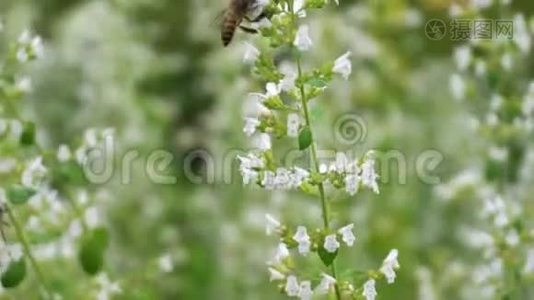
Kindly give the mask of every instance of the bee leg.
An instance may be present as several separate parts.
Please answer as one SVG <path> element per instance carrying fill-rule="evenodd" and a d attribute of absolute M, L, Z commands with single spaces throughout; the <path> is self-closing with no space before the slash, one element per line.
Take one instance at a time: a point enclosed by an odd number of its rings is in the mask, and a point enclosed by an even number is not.
<path fill-rule="evenodd" d="M 241 25 L 242 26 L 239 26 L 240 29 L 247 33 L 253 34 L 257 34 L 258 32 L 258 30 L 251 28 L 246 27 Z"/>

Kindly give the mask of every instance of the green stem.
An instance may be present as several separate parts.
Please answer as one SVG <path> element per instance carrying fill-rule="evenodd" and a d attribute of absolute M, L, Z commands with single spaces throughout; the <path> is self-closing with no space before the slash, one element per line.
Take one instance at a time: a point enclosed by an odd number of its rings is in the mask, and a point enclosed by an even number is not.
<path fill-rule="evenodd" d="M 25 236 L 21 226 L 11 209 L 6 202 L 6 211 L 15 230 L 17 238 L 22 245 L 24 253 L 29 260 L 30 264 L 34 271 L 36 278 L 43 290 L 45 294 L 47 299 L 51 299 L 51 294 L 46 284 L 45 285 L 45 280 L 42 272 L 38 264 L 31 251 L 30 246 Z"/>
<path fill-rule="evenodd" d="M 310 146 L 310 154 L 313 171 L 317 173 L 319 172 L 319 164 L 316 145 L 313 138 L 312 124 L 308 106 L 308 100 L 306 96 L 305 88 L 303 83 L 299 83 L 301 103 L 306 125 L 310 130 L 312 138 L 312 142 Z M 328 231 L 330 227 L 330 217 L 328 204 L 323 183 L 319 182 L 318 187 L 321 201 L 323 224 L 325 231 Z M 336 279 L 335 288 L 336 299 L 341 300 L 341 294 L 337 280 L 337 275 L 335 259 L 330 266 L 331 272 L 331 276 Z M 294 27 L 298 26 L 297 17 L 293 9 L 293 0 L 288 1 L 288 6 L 291 12 Z M 298 79 L 300 80 L 303 76 L 302 67 L 300 56 L 297 56 Z"/>
<path fill-rule="evenodd" d="M 313 135 L 311 119 L 308 106 L 307 101 L 304 85 L 300 84 L 301 103 L 302 105 L 306 125 L 312 133 L 312 142 L 310 146 L 310 153 L 313 171 L 315 172 L 319 172 L 319 165 L 317 153 L 317 148 L 315 143 L 313 140 Z M 321 181 L 318 185 L 319 192 L 321 201 L 322 211 L 323 224 L 325 231 L 328 231 L 330 226 L 330 220 L 329 209 L 327 200 L 324 189 L 324 185 Z M 337 279 L 337 273 L 335 264 L 335 260 L 331 265 L 331 272 L 332 277 Z M 302 78 L 302 69 L 301 65 L 300 58 L 297 58 L 298 76 L 300 78 Z M 339 286 L 336 281 L 335 287 L 336 299 L 341 300 L 341 295 L 340 291 Z"/>

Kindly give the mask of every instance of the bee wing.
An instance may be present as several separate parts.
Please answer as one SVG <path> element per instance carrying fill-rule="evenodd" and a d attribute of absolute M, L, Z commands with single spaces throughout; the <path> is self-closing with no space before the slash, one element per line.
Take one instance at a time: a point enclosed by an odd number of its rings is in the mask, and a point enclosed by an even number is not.
<path fill-rule="evenodd" d="M 214 28 L 219 29 L 222 27 L 224 21 L 224 17 L 226 13 L 227 10 L 225 8 L 223 11 L 222 9 L 212 21 L 209 26 L 210 28 Z"/>

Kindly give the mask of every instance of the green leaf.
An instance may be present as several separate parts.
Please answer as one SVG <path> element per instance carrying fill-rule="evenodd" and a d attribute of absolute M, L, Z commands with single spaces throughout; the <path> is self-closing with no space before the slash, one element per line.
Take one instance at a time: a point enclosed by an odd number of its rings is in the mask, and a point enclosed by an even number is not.
<path fill-rule="evenodd" d="M 320 78 L 313 78 L 307 82 L 307 83 L 313 87 L 319 88 L 323 88 L 327 86 L 327 82 L 324 80 Z"/>
<path fill-rule="evenodd" d="M 17 205 L 26 203 L 30 198 L 36 194 L 36 190 L 32 188 L 28 187 L 25 187 L 21 185 L 11 185 L 7 190 L 7 197 L 11 203 L 15 204 Z"/>
<path fill-rule="evenodd" d="M 14 261 L 10 263 L 6 271 L 2 275 L 0 280 L 3 287 L 6 288 L 13 288 L 19 285 L 24 279 L 26 275 L 26 264 L 24 258 L 22 258 L 18 261 Z"/>
<path fill-rule="evenodd" d="M 87 184 L 87 182 L 81 166 L 73 160 L 63 163 L 57 164 L 57 167 L 53 169 L 53 181 L 55 186 L 60 186 L 68 184 L 72 186 L 81 186 Z"/>
<path fill-rule="evenodd" d="M 104 256 L 108 243 L 108 234 L 106 228 L 97 228 L 85 234 L 82 242 L 81 247 L 79 255 L 80 262 L 84 271 L 90 275 L 94 275 L 98 273 L 102 268 L 104 264 Z"/>
<path fill-rule="evenodd" d="M 35 145 L 36 128 L 35 123 L 31 122 L 25 122 L 23 126 L 23 130 L 22 133 L 20 137 L 20 143 L 25 146 Z"/>
<path fill-rule="evenodd" d="M 318 250 L 318 254 L 320 258 L 325 265 L 326 267 L 330 266 L 336 257 L 338 253 L 338 250 L 335 251 L 337 252 L 331 253 L 329 252 L 321 245 Z"/>
<path fill-rule="evenodd" d="M 299 134 L 298 140 L 299 144 L 299 148 L 300 150 L 304 150 L 308 148 L 311 145 L 312 141 L 312 134 L 310 128 L 306 126 L 306 127 L 303 128 Z"/>

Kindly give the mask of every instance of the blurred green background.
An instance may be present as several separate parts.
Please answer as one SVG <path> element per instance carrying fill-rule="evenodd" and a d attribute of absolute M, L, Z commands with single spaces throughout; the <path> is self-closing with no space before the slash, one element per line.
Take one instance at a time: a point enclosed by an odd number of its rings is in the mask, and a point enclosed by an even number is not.
<path fill-rule="evenodd" d="M 242 186 L 235 162 L 228 158 L 250 146 L 242 131 L 242 109 L 247 93 L 263 89 L 242 61 L 243 41 L 260 39 L 240 32 L 231 46 L 223 49 L 214 20 L 226 4 L 221 0 L 119 0 L 97 1 L 67 0 L 1 0 L 0 17 L 5 27 L 0 36 L 2 51 L 27 27 L 44 38 L 45 56 L 24 71 L 31 76 L 35 87 L 25 103 L 24 114 L 37 120 L 43 144 L 50 148 L 82 138 L 84 129 L 114 127 L 117 135 L 116 173 L 108 183 L 89 187 L 106 197 L 100 204 L 111 232 L 111 248 L 108 253 L 106 270 L 123 288 L 117 299 L 285 299 L 269 281 L 266 265 L 277 242 L 264 236 L 263 214 L 272 213 L 293 225 L 320 226 L 320 202 L 298 193 L 275 193 Z M 340 6 L 310 13 L 311 31 L 316 44 L 305 60 L 310 66 L 334 59 L 349 49 L 353 54 L 353 75 L 349 82 L 336 82 L 312 108 L 321 149 L 353 150 L 360 154 L 372 149 L 401 152 L 407 163 L 406 183 L 398 182 L 394 165 L 386 183 L 383 176 L 380 196 L 365 192 L 355 197 L 340 196 L 333 204 L 338 225 L 354 221 L 358 245 L 337 263 L 362 269 L 377 268 L 390 248 L 399 248 L 401 268 L 395 285 L 378 285 L 379 299 L 472 299 L 471 266 L 480 262 L 479 252 L 468 247 L 460 233 L 463 227 L 485 224 L 477 218 L 482 205 L 468 188 L 443 201 L 439 191 L 462 172 L 487 172 L 485 155 L 493 137 L 471 126 L 476 118 L 482 119 L 489 107 L 488 91 L 492 90 L 469 76 L 466 101 L 455 101 L 449 90 L 449 78 L 456 70 L 452 53 L 460 43 L 446 38 L 435 42 L 425 36 L 425 23 L 434 17 L 449 22 L 451 1 L 429 0 L 378 0 L 358 1 L 340 0 Z M 74 259 L 43 264 L 52 286 L 67 299 L 90 299 L 91 279 L 80 271 Z M 534 74 L 532 54 L 513 54 L 513 71 L 492 74 L 498 80 L 514 82 L 506 85 L 507 97 L 523 97 Z M 358 114 L 365 122 L 367 136 L 353 146 L 340 143 L 334 138 L 335 122 L 346 113 Z M 146 158 L 156 149 L 173 153 L 172 166 L 164 172 L 177 178 L 176 184 L 164 185 L 153 183 L 145 171 Z M 485 17 L 511 19 L 520 12 L 533 27 L 534 1 L 516 0 L 508 8 L 498 5 L 483 12 Z M 417 158 L 428 150 L 438 150 L 444 159 L 431 173 L 440 179 L 441 185 L 425 183 L 417 177 Z M 534 212 L 532 176 L 526 176 L 520 185 L 525 225 L 532 225 Z M 121 184 L 121 154 L 133 149 L 139 151 L 129 184 Z M 1 293 L 4 299 L 36 299 L 33 281 L 28 281 L 14 291 Z M 532 150 L 532 134 L 519 140 L 522 153 L 520 164 L 531 173 L 534 167 L 522 161 Z M 164 254 L 172 257 L 173 271 L 163 273 L 157 262 Z M 194 157 L 211 157 L 216 175 L 210 178 L 210 165 Z"/>

